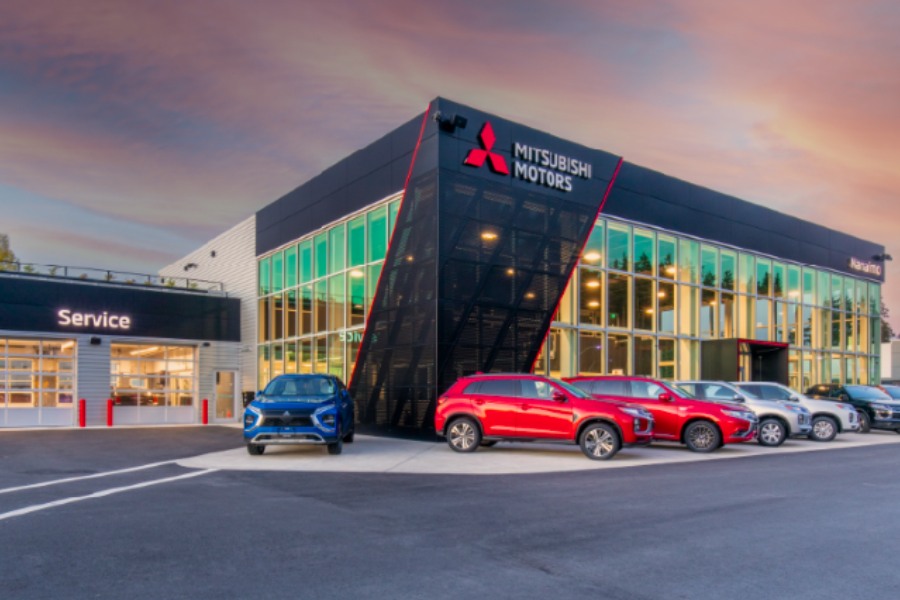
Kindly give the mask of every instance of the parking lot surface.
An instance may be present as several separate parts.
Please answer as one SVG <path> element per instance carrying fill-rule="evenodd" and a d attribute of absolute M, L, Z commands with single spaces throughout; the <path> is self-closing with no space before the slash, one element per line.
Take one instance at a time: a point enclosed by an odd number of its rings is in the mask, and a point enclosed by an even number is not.
<path fill-rule="evenodd" d="M 293 599 L 510 597 L 535 598 L 601 597 L 622 600 L 756 598 L 893 600 L 900 596 L 900 577 L 893 561 L 899 550 L 900 452 L 893 433 L 858 436 L 865 443 L 820 449 L 810 443 L 793 441 L 779 449 L 747 447 L 737 460 L 702 458 L 676 446 L 628 451 L 646 457 L 649 450 L 679 459 L 628 468 L 599 466 L 574 448 L 510 444 L 459 456 L 444 445 L 361 437 L 340 456 L 329 456 L 320 448 L 287 449 L 260 457 L 247 456 L 236 429 L 214 427 L 74 432 L 2 432 L 0 440 L 0 515 L 0 550 L 0 587 L 4 597 L 25 600 L 50 598 L 215 599 L 256 597 Z M 576 463 L 578 470 L 528 473 L 444 473 L 398 472 L 403 465 L 422 461 L 434 453 L 434 465 L 467 461 Z M 338 472 L 336 466 L 367 454 L 386 454 L 367 471 Z M 327 473 L 296 465 L 327 464 Z M 239 466 L 245 457 L 257 464 L 250 469 Z"/>

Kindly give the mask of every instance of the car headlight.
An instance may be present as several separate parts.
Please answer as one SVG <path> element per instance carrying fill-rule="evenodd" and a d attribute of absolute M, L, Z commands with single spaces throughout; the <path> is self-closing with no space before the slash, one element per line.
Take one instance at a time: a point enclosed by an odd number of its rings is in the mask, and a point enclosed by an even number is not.
<path fill-rule="evenodd" d="M 872 409 L 875 414 L 875 417 L 881 419 L 886 419 L 891 418 L 892 414 L 892 410 L 889 406 L 878 404 L 870 404 L 870 408 Z"/>
<path fill-rule="evenodd" d="M 321 427 L 325 429 L 335 429 L 336 425 L 336 406 L 332 404 L 332 405 L 319 408 L 313 414 L 314 421 Z"/>
<path fill-rule="evenodd" d="M 262 415 L 260 411 L 255 408 L 249 405 L 245 410 L 244 417 L 244 428 L 252 428 L 257 426 L 261 420 Z"/>
<path fill-rule="evenodd" d="M 634 417 L 646 419 L 651 419 L 653 418 L 651 413 L 645 409 L 636 407 L 622 407 L 621 410 L 626 413 Z"/>
<path fill-rule="evenodd" d="M 752 422 L 756 422 L 756 416 L 752 413 L 744 411 L 724 410 L 724 414 L 736 418 L 746 420 Z"/>

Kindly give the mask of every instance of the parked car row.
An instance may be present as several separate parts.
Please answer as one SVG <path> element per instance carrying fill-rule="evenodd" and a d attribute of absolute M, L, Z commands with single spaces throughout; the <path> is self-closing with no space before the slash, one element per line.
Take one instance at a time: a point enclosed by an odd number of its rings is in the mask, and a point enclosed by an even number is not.
<path fill-rule="evenodd" d="M 634 376 L 582 376 L 559 380 L 538 375 L 489 373 L 461 377 L 438 398 L 434 418 L 435 429 L 456 452 L 469 452 L 504 441 L 553 441 L 577 444 L 588 458 L 599 460 L 611 459 L 623 446 L 646 445 L 655 440 L 680 442 L 693 452 L 712 452 L 726 444 L 756 441 L 763 446 L 778 446 L 791 437 L 803 436 L 819 442 L 830 442 L 840 433 L 856 431 L 867 432 L 873 428 L 900 431 L 900 386 L 868 386 L 825 384 L 811 387 L 805 396 L 777 383 L 754 382 L 684 381 L 669 382 Z M 344 443 L 354 442 L 355 415 L 352 397 L 338 377 L 322 374 L 277 376 L 244 409 L 244 438 L 250 455 L 262 455 L 268 445 L 299 444 L 325 444 L 330 454 L 341 454 Z"/>

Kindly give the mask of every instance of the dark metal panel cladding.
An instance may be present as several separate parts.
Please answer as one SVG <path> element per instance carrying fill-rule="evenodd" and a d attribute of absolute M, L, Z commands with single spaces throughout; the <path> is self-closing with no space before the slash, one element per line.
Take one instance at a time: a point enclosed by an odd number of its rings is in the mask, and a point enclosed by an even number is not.
<path fill-rule="evenodd" d="M 359 404 L 362 427 L 423 434 L 433 432 L 433 413 L 437 396 L 459 376 L 477 371 L 528 371 L 536 357 L 619 159 L 606 153 L 594 151 L 446 100 L 439 100 L 433 106 L 446 120 L 460 115 L 468 125 L 443 131 L 429 118 L 377 290 L 350 388 Z M 469 150 L 489 145 L 511 170 L 516 161 L 512 149 L 514 141 L 592 163 L 592 177 L 575 180 L 569 193 L 489 169 L 462 165 Z M 479 139 L 479 133 L 489 120 L 497 137 L 493 145 Z"/>
<path fill-rule="evenodd" d="M 884 253 L 883 246 L 693 184 L 627 162 L 623 165 L 604 213 L 725 244 L 731 245 L 801 263 L 829 268 L 856 276 L 884 281 L 884 276 L 865 275 L 850 269 L 847 263 L 851 257 L 866 261 Z"/>
<path fill-rule="evenodd" d="M 51 281 L 21 276 L 1 276 L 0 281 L 0 330 L 70 333 L 87 333 L 214 341 L 240 341 L 240 300 L 198 293 L 183 293 L 148 289 L 141 286 L 92 284 L 78 281 Z M 105 311 L 108 315 L 127 316 L 130 320 L 130 327 L 126 330 L 101 326 L 79 327 L 60 325 L 59 310 L 69 310 L 101 316 Z"/>
<path fill-rule="evenodd" d="M 390 194 L 401 190 L 409 167 L 412 150 L 416 142 L 421 121 L 421 115 L 330 167 L 304 184 L 257 212 L 256 219 L 256 254 L 261 255 L 362 208 Z"/>

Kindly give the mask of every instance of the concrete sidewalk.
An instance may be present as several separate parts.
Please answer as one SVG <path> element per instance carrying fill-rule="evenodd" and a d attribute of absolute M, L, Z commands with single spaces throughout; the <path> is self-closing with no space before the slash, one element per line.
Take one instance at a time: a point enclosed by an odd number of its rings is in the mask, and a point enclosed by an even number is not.
<path fill-rule="evenodd" d="M 282 471 L 484 475 L 492 474 L 518 474 L 579 471 L 729 459 L 766 455 L 802 452 L 818 452 L 884 444 L 900 444 L 900 435 L 890 432 L 873 432 L 869 434 L 844 433 L 828 444 L 801 439 L 789 440 L 779 448 L 770 448 L 751 443 L 728 445 L 710 454 L 693 453 L 681 445 L 659 442 L 647 447 L 625 448 L 609 461 L 596 461 L 586 458 L 576 445 L 501 442 L 492 448 L 481 448 L 473 454 L 460 454 L 451 450 L 447 444 L 357 435 L 355 444 L 344 444 L 343 455 L 330 457 L 323 446 L 269 446 L 263 456 L 250 456 L 244 448 L 211 453 L 180 461 L 181 466 L 199 469 L 261 470 Z"/>

